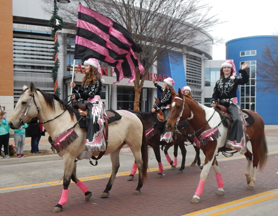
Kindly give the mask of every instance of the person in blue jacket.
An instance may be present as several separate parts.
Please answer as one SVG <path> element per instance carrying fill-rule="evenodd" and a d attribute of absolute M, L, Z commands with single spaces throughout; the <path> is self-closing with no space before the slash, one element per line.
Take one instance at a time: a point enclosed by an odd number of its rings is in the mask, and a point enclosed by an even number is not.
<path fill-rule="evenodd" d="M 14 132 L 14 140 L 16 148 L 17 157 L 19 158 L 24 157 L 25 157 L 27 156 L 23 154 L 23 150 L 25 143 L 25 130 L 28 126 L 28 124 L 26 123 L 19 128 L 20 129 L 15 129 Z"/>

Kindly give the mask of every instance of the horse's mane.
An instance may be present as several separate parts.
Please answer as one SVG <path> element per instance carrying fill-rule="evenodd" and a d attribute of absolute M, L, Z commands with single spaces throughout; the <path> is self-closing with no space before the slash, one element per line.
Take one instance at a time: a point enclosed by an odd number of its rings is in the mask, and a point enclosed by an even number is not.
<path fill-rule="evenodd" d="M 66 110 L 68 111 L 70 115 L 72 120 L 73 120 L 74 114 L 73 108 L 63 101 L 56 95 L 54 94 L 46 93 L 39 89 L 36 89 L 36 91 L 39 91 L 41 93 L 45 100 L 47 106 L 54 110 L 55 110 L 55 106 L 54 102 L 55 100 L 59 102 L 60 107 L 62 110 Z M 27 91 L 28 88 L 26 88 L 23 92 Z"/>

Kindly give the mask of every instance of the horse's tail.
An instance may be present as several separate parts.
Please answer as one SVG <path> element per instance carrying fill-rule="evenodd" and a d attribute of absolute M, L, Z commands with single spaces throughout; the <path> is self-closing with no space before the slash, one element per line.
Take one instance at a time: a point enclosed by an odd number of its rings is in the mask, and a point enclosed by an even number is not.
<path fill-rule="evenodd" d="M 148 161 L 148 145 L 145 134 L 145 129 L 146 131 L 144 121 L 141 116 L 137 115 L 140 120 L 141 121 L 143 126 L 142 139 L 141 152 L 143 164 L 142 169 L 142 179 L 143 183 L 144 181 L 147 177 Z"/>
<path fill-rule="evenodd" d="M 261 171 L 266 164 L 267 160 L 268 149 L 267 144 L 267 143 L 265 135 L 265 132 L 263 135 L 262 144 L 261 142 L 260 146 L 259 155 L 260 153 L 259 162 L 259 168 Z"/>

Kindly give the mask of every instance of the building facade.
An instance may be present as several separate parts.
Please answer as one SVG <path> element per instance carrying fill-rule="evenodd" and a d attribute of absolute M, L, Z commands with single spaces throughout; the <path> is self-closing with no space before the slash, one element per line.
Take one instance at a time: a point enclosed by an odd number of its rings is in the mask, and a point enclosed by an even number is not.
<path fill-rule="evenodd" d="M 277 41 L 277 36 L 253 36 L 251 37 L 247 37 L 235 39 L 230 41 L 226 42 L 226 59 L 233 59 L 236 67 L 237 72 L 240 68 L 242 63 L 249 62 L 249 66 L 246 69 L 248 73 L 250 78 L 248 83 L 239 87 L 238 92 L 238 100 L 240 105 L 242 109 L 249 109 L 254 111 L 258 113 L 263 119 L 266 125 L 274 125 L 278 124 L 278 117 L 277 113 L 278 107 L 278 94 L 276 93 L 264 92 L 260 91 L 260 87 L 264 87 L 268 85 L 264 80 L 257 76 L 258 59 L 262 59 L 263 51 L 266 45 L 271 46 L 275 37 Z M 206 60 L 204 68 L 204 104 L 207 106 L 211 106 L 211 99 L 216 81 L 220 78 L 220 70 L 222 63 L 226 60 Z M 237 73 L 238 76 L 241 74 Z"/>
<path fill-rule="evenodd" d="M 44 91 L 51 93 L 53 92 L 54 86 L 52 79 L 52 69 L 54 65 L 53 56 L 54 49 L 53 48 L 54 44 L 49 23 L 51 14 L 45 12 L 44 8 L 50 5 L 45 5 L 44 1 L 30 0 L 13 0 L 12 15 L 13 19 L 11 36 L 13 53 L 10 55 L 13 60 L 13 80 L 11 93 L 13 100 L 11 103 L 14 107 L 19 97 L 23 85 L 29 85 L 31 81 L 39 88 Z M 176 91 L 186 85 L 190 85 L 192 89 L 194 97 L 197 101 L 202 102 L 203 71 L 204 61 L 212 58 L 212 38 L 207 34 L 200 32 L 201 37 L 207 37 L 210 42 L 187 51 L 183 48 L 178 49 L 160 59 L 156 63 L 157 67 L 153 66 L 146 80 L 141 94 L 140 105 L 142 111 L 150 111 L 154 102 L 154 98 L 157 97 L 157 90 L 152 81 L 153 77 L 157 76 L 159 85 L 163 86 L 163 79 L 170 76 L 176 81 L 175 87 Z M 128 79 L 124 79 L 115 85 L 116 78 L 112 68 L 104 63 L 101 63 L 104 81 L 102 99 L 108 109 L 133 109 L 134 93 L 134 88 L 133 83 L 127 84 Z M 71 93 L 71 88 L 69 87 L 72 77 L 72 73 L 74 53 L 74 45 L 75 31 L 65 28 L 58 32 L 58 41 L 60 45 L 58 55 L 60 63 L 58 74 L 58 84 L 61 89 L 61 98 L 66 99 Z M 74 73 L 74 81 L 79 85 L 84 75 L 80 73 Z M 75 67 L 79 64 L 82 60 L 76 60 Z M 172 58 L 174 53 L 175 59 Z M 58 2 L 58 7 L 61 6 Z"/>
<path fill-rule="evenodd" d="M 249 83 L 245 85 L 240 87 L 240 104 L 242 109 L 250 109 L 257 112 L 264 120 L 265 124 L 269 125 L 273 125 L 278 124 L 278 117 L 277 113 L 278 107 L 278 94 L 276 93 L 262 92 L 260 87 L 269 85 L 263 80 L 257 76 L 257 69 L 258 59 L 262 59 L 263 51 L 266 45 L 271 46 L 273 43 L 274 37 L 278 37 L 269 35 L 267 36 L 256 36 L 240 38 L 228 41 L 226 44 L 226 51 L 227 59 L 233 59 L 236 66 L 237 70 L 239 69 L 241 64 L 248 61 L 249 65 L 247 70 L 250 76 Z"/>

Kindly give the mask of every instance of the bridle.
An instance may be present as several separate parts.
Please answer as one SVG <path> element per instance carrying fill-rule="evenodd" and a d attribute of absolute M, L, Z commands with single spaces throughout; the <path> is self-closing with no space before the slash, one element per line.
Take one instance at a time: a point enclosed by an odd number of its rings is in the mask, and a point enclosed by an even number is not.
<path fill-rule="evenodd" d="M 182 105 L 182 110 L 181 110 L 179 115 L 177 119 L 175 124 L 175 128 L 177 128 L 177 126 L 179 123 L 179 122 L 184 110 L 185 101 L 186 100 L 177 96 L 175 96 L 174 99 L 177 99 L 182 100 L 183 104 Z M 193 115 L 192 113 L 191 116 L 187 119 L 189 120 L 193 118 L 192 114 Z"/>
<path fill-rule="evenodd" d="M 20 124 L 22 125 L 24 124 L 23 119 L 27 114 L 30 108 L 32 103 L 31 102 L 33 98 L 33 100 L 37 110 L 38 114 L 40 114 L 40 110 L 37 104 L 35 99 L 35 95 L 34 94 L 30 94 L 26 92 L 25 91 L 29 88 L 25 89 L 26 90 L 21 93 L 21 94 L 25 94 L 31 97 L 25 110 L 22 114 L 19 119 Z M 52 119 L 45 121 L 39 123 L 39 124 L 43 124 L 47 123 L 56 119 L 66 112 L 66 108 L 63 112 Z"/>
<path fill-rule="evenodd" d="M 179 116 L 176 121 L 175 126 L 175 127 L 177 131 L 177 126 L 179 123 L 181 117 L 183 113 L 184 109 L 185 102 L 186 102 L 184 98 L 181 98 L 177 96 L 173 99 L 178 99 L 183 101 L 182 109 L 179 115 Z M 207 125 L 214 115 L 216 111 L 214 110 L 213 114 L 210 117 L 206 122 L 201 128 L 194 132 L 194 135 L 202 130 L 205 126 L 206 125 Z M 191 116 L 186 119 L 189 120 L 193 119 L 194 115 L 192 111 L 191 112 Z M 222 122 L 221 120 L 220 123 L 215 127 L 218 127 Z"/>

